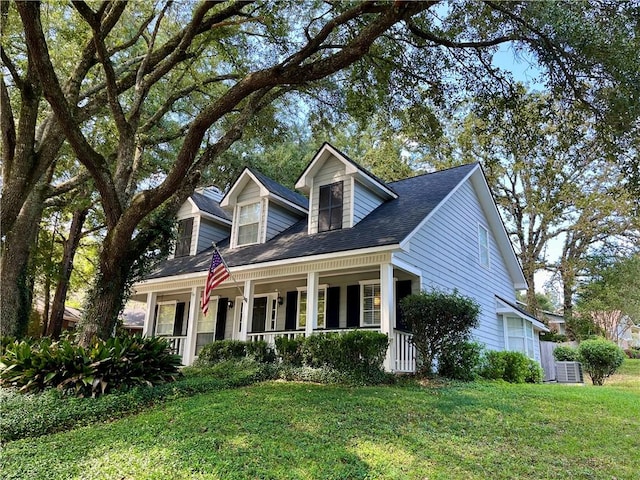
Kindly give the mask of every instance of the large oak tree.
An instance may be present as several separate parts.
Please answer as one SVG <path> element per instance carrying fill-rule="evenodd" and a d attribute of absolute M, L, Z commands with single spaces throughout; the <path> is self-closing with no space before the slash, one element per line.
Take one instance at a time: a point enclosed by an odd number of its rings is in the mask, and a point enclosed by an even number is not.
<path fill-rule="evenodd" d="M 255 131 L 278 117 L 277 104 L 292 95 L 336 108 L 351 108 L 363 117 L 375 110 L 393 111 L 421 104 L 437 109 L 463 91 L 508 91 L 511 78 L 492 64 L 491 57 L 501 43 L 530 52 L 547 72 L 549 85 L 587 104 L 605 118 L 635 119 L 635 108 L 609 108 L 623 103 L 632 93 L 637 77 L 620 59 L 636 50 L 622 28 L 614 41 L 615 55 L 610 54 L 611 28 L 623 27 L 636 12 L 628 6 L 610 2 L 570 4 L 514 2 L 243 2 L 170 3 L 78 2 L 67 4 L 16 3 L 2 9 L 7 19 L 18 17 L 27 52 L 2 53 L 10 82 L 2 82 L 2 122 L 3 155 L 11 168 L 3 170 L 3 285 L 15 280 L 8 272 L 4 254 L 14 248 L 24 226 L 15 222 L 39 182 L 50 190 L 54 177 L 46 175 L 55 165 L 64 138 L 98 190 L 107 228 L 99 260 L 99 273 L 91 289 L 82 327 L 83 341 L 111 334 L 129 282 L 142 271 L 145 259 L 171 237 L 171 218 L 205 173 L 224 168 L 220 157 L 246 132 Z M 8 297 L 3 295 L 2 333 L 20 332 L 19 309 L 4 304 Z M 604 122 L 625 134 L 625 122 Z M 76 48 L 64 49 L 70 36 Z M 598 76 L 598 82 L 583 82 Z M 47 131 L 51 138 L 40 141 Z"/>

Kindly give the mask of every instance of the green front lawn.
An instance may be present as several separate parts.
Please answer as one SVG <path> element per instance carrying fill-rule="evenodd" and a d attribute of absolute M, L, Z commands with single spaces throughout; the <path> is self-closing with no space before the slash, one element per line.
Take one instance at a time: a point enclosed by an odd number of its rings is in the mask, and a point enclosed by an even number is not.
<path fill-rule="evenodd" d="M 107 424 L 80 428 L 69 432 L 11 442 L 2 448 L 2 478 L 91 479 L 324 479 L 392 478 L 469 479 L 555 478 L 560 479 L 637 479 L 640 465 L 640 360 L 625 363 L 623 374 L 609 380 L 605 387 L 550 385 L 514 385 L 495 383 L 352 388 L 298 383 L 272 382 L 175 400 L 147 412 Z"/>

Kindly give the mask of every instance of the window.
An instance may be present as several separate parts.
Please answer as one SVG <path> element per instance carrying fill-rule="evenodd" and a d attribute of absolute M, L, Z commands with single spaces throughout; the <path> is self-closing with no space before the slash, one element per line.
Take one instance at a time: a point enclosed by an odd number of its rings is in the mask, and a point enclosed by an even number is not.
<path fill-rule="evenodd" d="M 478 227 L 478 235 L 479 257 L 479 263 L 483 266 L 488 268 L 490 264 L 489 261 L 490 257 L 489 252 L 489 237 L 488 230 L 484 226 L 480 225 Z"/>
<path fill-rule="evenodd" d="M 178 232 L 176 245 L 175 250 L 175 257 L 180 257 L 190 255 L 191 251 L 191 242 L 193 227 L 193 218 L 189 218 L 178 221 Z"/>
<path fill-rule="evenodd" d="M 321 186 L 319 190 L 319 210 L 318 231 L 321 232 L 340 229 L 342 228 L 343 206 L 343 182 L 341 181 L 332 184 Z"/>
<path fill-rule="evenodd" d="M 506 325 L 507 349 L 511 351 L 517 351 L 523 353 L 532 359 L 535 357 L 534 350 L 534 343 L 533 328 L 531 323 L 521 318 L 515 317 L 506 317 Z"/>
<path fill-rule="evenodd" d="M 198 309 L 196 345 L 195 355 L 198 355 L 203 347 L 208 344 L 213 343 L 214 339 L 215 324 L 217 308 L 217 300 L 211 299 L 206 317 L 203 313 L 201 309 Z"/>
<path fill-rule="evenodd" d="M 361 283 L 361 297 L 362 301 L 361 310 L 361 326 L 365 327 L 368 326 L 375 326 L 380 325 L 381 311 L 380 284 L 378 283 Z"/>
<path fill-rule="evenodd" d="M 165 303 L 158 303 L 156 326 L 156 335 L 161 336 L 169 336 L 173 335 L 174 329 L 174 323 L 176 315 L 176 302 L 167 302 Z"/>
<path fill-rule="evenodd" d="M 260 202 L 239 206 L 238 222 L 237 243 L 238 246 L 256 243 L 259 241 L 259 229 L 261 210 Z"/>
<path fill-rule="evenodd" d="M 307 289 L 301 289 L 298 293 L 298 328 L 306 328 L 307 306 Z M 318 290 L 318 301 L 317 324 L 317 328 L 325 328 L 326 308 L 326 287 L 320 287 Z"/>

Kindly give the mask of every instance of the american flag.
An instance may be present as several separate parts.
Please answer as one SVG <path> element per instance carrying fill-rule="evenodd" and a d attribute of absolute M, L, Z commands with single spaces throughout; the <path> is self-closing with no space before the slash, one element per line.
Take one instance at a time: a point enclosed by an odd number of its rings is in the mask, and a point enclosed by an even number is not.
<path fill-rule="evenodd" d="M 214 251 L 209 270 L 202 298 L 201 307 L 204 315 L 206 315 L 208 311 L 208 306 L 210 299 L 212 290 L 219 285 L 230 276 L 230 274 L 217 249 L 214 249 Z"/>

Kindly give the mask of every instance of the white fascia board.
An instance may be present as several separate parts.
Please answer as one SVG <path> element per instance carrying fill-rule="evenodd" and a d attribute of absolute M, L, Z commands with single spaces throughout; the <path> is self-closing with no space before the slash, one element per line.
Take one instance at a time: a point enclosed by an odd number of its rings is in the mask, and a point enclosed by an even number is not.
<path fill-rule="evenodd" d="M 550 332 L 549 328 L 541 322 L 533 317 L 523 314 L 523 313 L 511 308 L 497 308 L 496 313 L 503 315 L 510 315 L 518 317 L 523 319 L 531 323 L 535 329 L 546 332 Z"/>
<path fill-rule="evenodd" d="M 284 206 L 296 211 L 303 213 L 304 215 L 308 214 L 308 210 L 303 207 L 292 202 L 280 196 L 276 195 L 272 192 L 269 192 L 269 198 Z"/>
<path fill-rule="evenodd" d="M 391 264 L 407 272 L 422 278 L 422 270 L 415 266 L 397 258 L 392 254 Z"/>
<path fill-rule="evenodd" d="M 400 249 L 398 244 L 376 247 L 370 247 L 361 249 L 344 251 L 301 257 L 290 258 L 276 261 L 230 267 L 232 273 L 280 266 L 304 263 L 308 263 L 330 259 L 343 258 L 355 255 L 363 255 L 375 253 L 399 251 Z"/>
<path fill-rule="evenodd" d="M 200 209 L 199 214 L 202 218 L 205 218 L 211 220 L 230 226 L 232 225 L 232 221 L 215 215 L 213 215 L 207 212 L 201 210 Z"/>
<path fill-rule="evenodd" d="M 160 284 L 164 283 L 196 279 L 200 277 L 206 277 L 208 273 L 208 270 L 204 270 L 204 271 L 178 275 L 155 278 L 154 279 L 142 280 L 134 284 L 133 289 L 135 291 L 137 286 L 144 286 Z"/>
<path fill-rule="evenodd" d="M 475 172 L 479 170 L 479 165 L 477 165 L 457 184 L 445 197 L 406 237 L 401 241 L 400 245 L 403 249 L 408 250 L 410 242 L 417 232 L 421 230 L 431 217 L 435 215 L 439 210 L 461 187 Z"/>
<path fill-rule="evenodd" d="M 231 207 L 236 201 L 238 195 L 250 180 L 253 180 L 259 187 L 261 196 L 265 196 L 268 195 L 268 190 L 250 171 L 246 166 L 245 168 L 226 194 L 220 201 L 220 206 L 223 208 Z"/>

